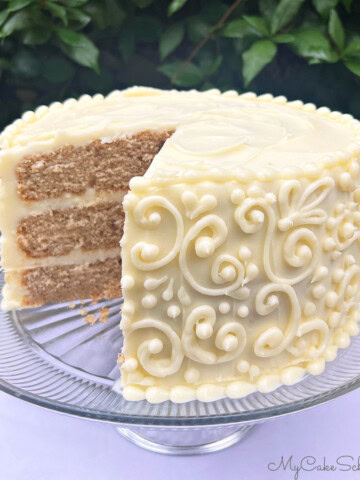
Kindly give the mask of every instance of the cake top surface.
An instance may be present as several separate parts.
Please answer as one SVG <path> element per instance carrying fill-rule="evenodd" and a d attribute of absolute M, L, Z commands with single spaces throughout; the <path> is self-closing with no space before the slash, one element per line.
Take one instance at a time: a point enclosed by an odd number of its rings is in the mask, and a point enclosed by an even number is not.
<path fill-rule="evenodd" d="M 360 151 L 360 123 L 351 116 L 331 111 L 325 107 L 317 109 L 313 104 L 304 104 L 300 101 L 287 102 L 285 97 L 274 97 L 270 95 L 257 96 L 251 93 L 240 95 L 233 91 L 221 93 L 217 90 L 202 92 L 193 91 L 181 92 L 175 90 L 166 91 L 142 87 L 135 87 L 122 91 L 116 91 L 104 98 L 102 95 L 84 96 L 77 101 L 73 99 L 46 107 L 40 107 L 34 112 L 27 112 L 4 131 L 0 138 L 2 154 L 18 157 L 53 150 L 67 144 L 82 145 L 99 138 L 105 143 L 117 138 L 146 130 L 175 130 L 173 134 L 156 157 L 147 173 L 146 177 L 177 177 L 187 172 L 190 177 L 195 172 L 221 171 L 233 172 L 235 168 L 254 175 L 275 175 L 285 169 L 320 168 L 348 158 Z"/>

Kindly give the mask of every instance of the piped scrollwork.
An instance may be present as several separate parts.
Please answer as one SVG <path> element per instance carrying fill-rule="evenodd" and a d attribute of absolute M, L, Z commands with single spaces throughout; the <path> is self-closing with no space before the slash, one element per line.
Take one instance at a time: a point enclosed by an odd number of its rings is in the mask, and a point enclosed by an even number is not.
<path fill-rule="evenodd" d="M 216 312 L 214 308 L 208 305 L 203 305 L 193 309 L 186 319 L 182 337 L 182 345 L 186 355 L 193 360 L 206 364 L 213 364 L 226 362 L 232 360 L 241 354 L 246 344 L 246 332 L 241 323 L 234 321 L 227 321 L 220 326 L 215 333 L 214 329 L 216 320 Z M 210 351 L 202 347 L 198 340 L 207 340 L 214 336 L 214 341 L 216 349 L 212 348 Z"/>
<path fill-rule="evenodd" d="M 150 197 L 142 199 L 134 209 L 134 219 L 137 224 L 148 230 L 154 230 L 159 227 L 162 219 L 161 214 L 154 208 L 161 208 L 166 210 L 171 213 L 175 220 L 176 224 L 176 236 L 175 241 L 170 251 L 161 258 L 158 258 L 160 251 L 159 247 L 155 244 L 151 244 L 144 241 L 137 242 L 131 249 L 131 258 L 134 266 L 143 271 L 150 271 L 158 269 L 168 264 L 175 258 L 179 251 L 181 246 L 184 234 L 184 226 L 182 217 L 178 209 L 162 196 L 150 196 Z"/>
<path fill-rule="evenodd" d="M 235 290 L 241 286 L 244 280 L 245 273 L 243 264 L 235 257 L 229 254 L 223 254 L 216 257 L 211 266 L 211 280 L 216 285 L 223 285 L 218 288 L 201 285 L 200 281 L 195 279 L 195 276 L 191 273 L 188 260 L 188 252 L 191 242 L 195 242 L 195 251 L 198 257 L 205 259 L 214 255 L 215 250 L 221 246 L 225 241 L 228 234 L 228 229 L 225 222 L 218 215 L 208 215 L 202 218 L 191 227 L 185 237 L 180 251 L 179 262 L 182 273 L 191 286 L 197 291 L 205 295 L 214 296 L 227 294 Z M 210 234 L 199 236 L 201 232 L 206 230 L 210 230 Z"/>
<path fill-rule="evenodd" d="M 299 341 L 302 337 L 311 332 L 318 332 L 318 341 L 316 345 L 311 345 L 310 350 L 312 359 L 319 357 L 324 351 L 328 343 L 329 337 L 329 328 L 325 321 L 319 318 L 313 318 L 302 323 L 299 327 L 296 335 L 294 344 L 290 345 L 287 349 L 290 353 L 297 357 L 305 353 L 305 351 L 308 347 L 307 346 L 306 341 Z"/>
<path fill-rule="evenodd" d="M 160 330 L 168 339 L 170 344 L 171 355 L 170 358 L 153 358 L 157 355 L 161 353 L 164 349 L 163 341 L 155 336 L 148 340 L 143 341 L 139 346 L 137 350 L 137 356 L 143 368 L 150 374 L 157 377 L 164 377 L 173 374 L 178 371 L 182 363 L 184 356 L 180 339 L 176 332 L 167 324 L 165 322 L 153 319 L 144 319 L 134 323 L 127 329 L 128 340 L 133 332 L 144 329 Z"/>
<path fill-rule="evenodd" d="M 286 295 L 290 304 L 290 312 L 285 331 L 283 331 L 277 326 L 270 327 L 261 334 L 256 340 L 254 344 L 254 351 L 257 356 L 262 357 L 271 357 L 279 354 L 285 350 L 290 344 L 298 331 L 301 319 L 301 310 L 297 296 L 294 289 L 290 285 L 282 284 L 267 284 L 259 290 L 256 296 L 255 303 L 255 307 L 258 314 L 262 316 L 268 315 L 275 311 L 279 306 L 280 302 L 278 294 L 281 293 Z"/>
<path fill-rule="evenodd" d="M 260 231 L 266 222 L 267 224 L 264 242 L 263 257 L 264 269 L 269 280 L 275 283 L 285 283 L 289 285 L 294 285 L 306 278 L 312 273 L 318 264 L 321 247 L 318 239 L 314 232 L 306 226 L 311 225 L 322 225 L 326 220 L 326 212 L 318 206 L 327 196 L 331 188 L 334 184 L 334 180 L 330 177 L 326 177 L 310 184 L 301 195 L 301 183 L 296 180 L 283 182 L 279 190 L 279 203 L 280 219 L 276 222 L 276 217 L 273 209 L 264 198 L 247 198 L 236 208 L 234 216 L 236 222 L 245 233 L 252 234 Z M 303 270 L 295 276 L 281 276 L 275 272 L 276 265 L 279 265 L 278 259 L 273 260 L 274 244 L 274 237 L 276 225 L 281 232 L 289 232 L 284 240 L 281 259 L 290 267 Z"/>

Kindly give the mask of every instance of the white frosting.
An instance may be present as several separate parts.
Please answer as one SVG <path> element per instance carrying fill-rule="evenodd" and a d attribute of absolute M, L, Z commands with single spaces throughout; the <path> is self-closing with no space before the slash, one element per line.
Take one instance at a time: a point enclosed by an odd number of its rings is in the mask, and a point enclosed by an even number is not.
<path fill-rule="evenodd" d="M 15 165 L 26 155 L 53 150 L 65 144 L 84 145 L 99 137 L 104 143 L 145 130 L 175 130 L 156 157 L 144 177 L 131 179 L 131 191 L 124 200 L 126 215 L 125 235 L 122 241 L 124 300 L 121 325 L 124 333 L 123 395 L 129 400 L 146 400 L 153 403 L 167 401 L 182 402 L 194 400 L 212 401 L 222 397 L 238 398 L 255 391 L 270 392 L 282 384 L 294 384 L 307 373 L 321 374 L 326 362 L 334 359 L 339 348 L 347 348 L 351 336 L 358 333 L 356 310 L 359 304 L 360 268 L 356 262 L 359 257 L 360 221 L 360 180 L 359 176 L 360 124 L 350 116 L 299 102 L 287 102 L 284 97 L 238 95 L 234 92 L 168 92 L 144 88 L 133 88 L 107 96 L 84 97 L 28 112 L 1 135 L 0 171 L 3 199 L 18 211 L 14 220 L 4 211 L 1 216 L 8 239 L 22 215 L 29 214 L 16 196 Z M 33 205 L 42 211 L 57 205 L 55 201 Z M 10 247 L 7 256 L 11 268 L 18 263 Z M 67 199 L 69 206 L 85 200 Z M 14 298 L 22 293 L 14 285 Z"/>
<path fill-rule="evenodd" d="M 166 176 L 173 178 L 185 172 L 196 171 L 201 175 L 217 177 L 216 172 L 211 172 L 211 168 L 233 171 L 235 167 L 240 175 L 279 175 L 284 167 L 293 167 L 297 170 L 309 164 L 308 170 L 322 164 L 330 164 L 336 160 L 334 153 L 352 153 L 359 150 L 360 124 L 349 115 L 344 115 L 297 101 L 287 103 L 285 97 L 259 96 L 249 93 L 238 96 L 235 91 L 222 94 L 217 90 L 203 92 L 191 91 L 187 92 L 167 91 L 141 87 L 136 87 L 121 91 L 116 91 L 105 98 L 101 95 L 90 96 L 85 95 L 78 100 L 70 99 L 63 104 L 55 103 L 49 107 L 41 106 L 34 112 L 27 112 L 4 131 L 0 138 L 1 153 L 0 176 L 4 178 L 7 162 L 12 163 L 25 155 L 54 149 L 65 144 L 82 145 L 96 138 L 102 138 L 104 143 L 145 130 L 176 130 L 157 157 L 147 173 L 147 177 Z"/>
<path fill-rule="evenodd" d="M 122 241 L 123 271 L 138 287 L 124 293 L 125 302 L 130 301 L 136 306 L 124 328 L 124 356 L 136 356 L 145 349 L 149 353 L 139 361 L 138 372 L 148 375 L 155 365 L 162 368 L 152 375 L 151 401 L 212 401 L 222 397 L 238 398 L 255 391 L 270 392 L 282 384 L 290 385 L 299 381 L 306 373 L 321 374 L 326 362 L 335 359 L 338 348 L 348 347 L 350 335 L 357 334 L 360 270 L 356 260 L 360 253 L 360 179 L 357 147 L 348 143 L 357 142 L 358 122 L 323 109 L 316 110 L 300 103 L 286 106 L 268 98 L 258 101 L 251 96 L 253 104 L 238 112 L 239 124 L 232 112 L 205 112 L 198 123 L 186 119 L 164 146 L 145 176 L 131 180 L 131 191 L 124 199 L 126 214 L 125 234 Z M 123 393 L 126 399 L 149 398 L 147 388 L 131 381 L 123 370 Z M 150 293 L 158 299 L 155 308 L 144 308 L 142 301 L 147 295 L 144 281 L 151 277 L 154 287 Z M 258 109 L 269 120 L 262 130 L 251 112 Z M 152 338 L 161 338 L 161 350 L 151 353 L 148 346 Z M 245 124 L 246 134 L 237 130 L 243 119 L 242 115 L 249 120 Z M 224 128 L 218 117 L 227 114 L 228 125 Z M 164 313 L 174 311 L 176 305 L 181 313 L 175 317 Z M 137 324 L 136 336 L 131 332 Z M 141 397 L 138 387 L 145 391 Z"/>

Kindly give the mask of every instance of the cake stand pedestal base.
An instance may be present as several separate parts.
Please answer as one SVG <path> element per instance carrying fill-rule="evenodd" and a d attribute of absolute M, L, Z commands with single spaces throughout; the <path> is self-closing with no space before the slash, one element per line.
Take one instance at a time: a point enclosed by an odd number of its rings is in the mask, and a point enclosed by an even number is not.
<path fill-rule="evenodd" d="M 220 451 L 233 445 L 243 439 L 254 425 L 245 425 L 240 427 L 238 426 L 204 427 L 200 429 L 195 427 L 183 427 L 165 428 L 137 427 L 133 428 L 117 427 L 117 431 L 128 440 L 141 448 L 157 453 L 168 455 L 197 455 L 210 453 Z"/>

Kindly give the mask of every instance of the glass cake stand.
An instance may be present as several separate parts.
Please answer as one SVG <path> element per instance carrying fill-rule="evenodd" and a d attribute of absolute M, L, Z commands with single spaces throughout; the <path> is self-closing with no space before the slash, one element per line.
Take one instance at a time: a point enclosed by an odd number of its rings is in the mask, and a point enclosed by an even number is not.
<path fill-rule="evenodd" d="M 202 454 L 221 450 L 241 440 L 251 427 L 266 420 L 312 407 L 334 399 L 359 387 L 360 383 L 360 337 L 353 338 L 351 346 L 342 352 L 334 362 L 328 364 L 324 373 L 319 376 L 308 376 L 299 383 L 291 387 L 283 386 L 268 394 L 255 393 L 238 400 L 225 399 L 210 403 L 194 401 L 184 404 L 165 403 L 154 405 L 145 402 L 128 402 L 113 389 L 114 382 L 120 377 L 116 360 L 123 341 L 119 327 L 121 299 L 94 305 L 90 301 L 52 305 L 40 308 L 11 312 L 0 312 L 0 390 L 32 403 L 58 412 L 113 424 L 121 435 L 137 445 L 155 452 L 174 455 Z M 107 323 L 86 324 L 83 317 L 89 314 L 97 315 L 102 307 L 110 308 Z M 4 280 L 0 277 L 0 288 Z"/>

